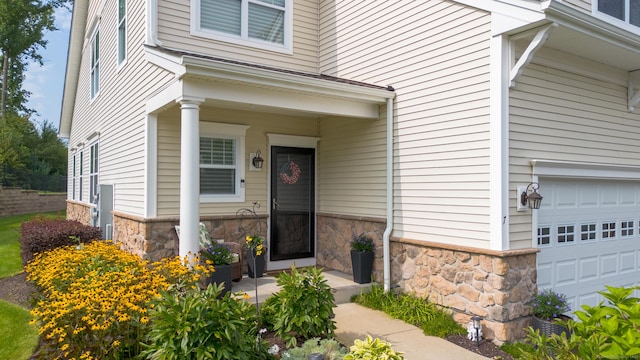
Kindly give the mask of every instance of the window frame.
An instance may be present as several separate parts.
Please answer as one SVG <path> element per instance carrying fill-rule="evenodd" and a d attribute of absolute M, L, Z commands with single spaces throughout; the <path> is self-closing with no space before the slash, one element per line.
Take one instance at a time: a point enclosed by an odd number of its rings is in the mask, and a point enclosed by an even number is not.
<path fill-rule="evenodd" d="M 232 124 L 205 122 L 200 122 L 200 138 L 231 139 L 235 139 L 235 157 L 234 155 L 236 173 L 235 184 L 235 194 L 203 194 L 199 191 L 200 197 L 200 202 L 205 203 L 245 202 L 245 168 L 246 164 L 245 155 L 245 143 L 246 131 L 250 126 Z M 203 166 L 199 159 L 199 171 Z"/>
<path fill-rule="evenodd" d="M 235 35 L 208 29 L 202 28 L 200 23 L 201 5 L 201 0 L 192 0 L 190 25 L 191 31 L 191 35 L 201 37 L 257 48 L 265 50 L 284 53 L 293 55 L 293 0 L 285 0 L 284 12 L 285 10 L 284 21 L 283 45 L 253 38 L 248 37 L 248 3 L 256 3 L 260 5 L 270 5 L 262 3 L 258 0 L 241 0 L 241 35 Z"/>
<path fill-rule="evenodd" d="M 95 142 L 89 146 L 90 151 L 89 166 L 89 186 L 90 184 L 89 193 L 89 202 L 94 204 L 94 196 L 98 193 L 99 173 L 99 156 L 100 152 L 98 142 Z"/>
<path fill-rule="evenodd" d="M 79 166 L 78 187 L 78 201 L 83 201 L 83 177 L 84 153 L 84 149 L 79 151 Z"/>
<path fill-rule="evenodd" d="M 75 153 L 72 156 L 72 186 L 71 199 L 74 200 L 76 199 L 76 194 L 78 177 L 77 166 L 77 152 L 73 152 Z"/>
<path fill-rule="evenodd" d="M 620 19 L 616 17 L 600 11 L 598 7 L 601 0 L 596 0 L 592 2 L 592 12 L 593 16 L 607 22 L 612 23 L 616 25 L 629 31 L 637 33 L 640 32 L 640 25 L 635 25 L 630 23 L 630 0 L 624 0 L 625 12 L 625 19 Z"/>
<path fill-rule="evenodd" d="M 100 88 L 100 30 L 97 25 L 90 38 L 90 60 L 89 64 L 90 70 L 90 101 L 94 100 L 98 97 Z"/>
<path fill-rule="evenodd" d="M 118 16 L 116 29 L 117 37 L 117 63 L 120 68 L 127 62 L 127 0 L 118 0 L 117 4 L 118 6 L 117 10 Z M 121 14 L 120 13 L 121 3 L 123 7 L 123 13 L 124 13 L 120 19 Z"/>

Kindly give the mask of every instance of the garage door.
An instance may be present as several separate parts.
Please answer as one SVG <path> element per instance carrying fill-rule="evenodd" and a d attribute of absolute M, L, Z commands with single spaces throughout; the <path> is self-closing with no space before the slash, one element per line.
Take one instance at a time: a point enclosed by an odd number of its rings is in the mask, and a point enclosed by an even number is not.
<path fill-rule="evenodd" d="M 539 191 L 544 197 L 542 205 L 538 212 L 537 244 L 541 250 L 537 257 L 539 289 L 551 288 L 568 296 L 572 310 L 578 310 L 582 304 L 595 305 L 603 299 L 597 292 L 605 290 L 605 285 L 620 286 L 628 286 L 638 284 L 640 277 L 640 183 L 620 181 L 556 180 L 546 180 L 541 178 Z"/>

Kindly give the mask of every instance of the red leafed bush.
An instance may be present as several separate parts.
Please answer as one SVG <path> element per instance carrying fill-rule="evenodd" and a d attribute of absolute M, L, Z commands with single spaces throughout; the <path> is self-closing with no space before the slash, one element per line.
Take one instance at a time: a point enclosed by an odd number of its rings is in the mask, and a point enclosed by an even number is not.
<path fill-rule="evenodd" d="M 22 223 L 21 228 L 21 253 L 23 264 L 24 265 L 31 261 L 36 253 L 53 249 L 62 246 L 72 245 L 80 243 L 87 243 L 101 238 L 102 234 L 101 228 L 84 225 L 78 221 L 55 219 L 36 218 L 30 221 Z"/>

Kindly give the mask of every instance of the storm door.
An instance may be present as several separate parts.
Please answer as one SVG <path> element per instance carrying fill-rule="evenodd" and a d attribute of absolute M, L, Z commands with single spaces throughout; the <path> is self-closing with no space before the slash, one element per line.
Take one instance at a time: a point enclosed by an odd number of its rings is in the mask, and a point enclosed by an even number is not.
<path fill-rule="evenodd" d="M 271 195 L 270 238 L 270 261 L 274 261 L 315 257 L 315 149 L 309 148 L 285 147 L 275 147 L 271 147 Z"/>

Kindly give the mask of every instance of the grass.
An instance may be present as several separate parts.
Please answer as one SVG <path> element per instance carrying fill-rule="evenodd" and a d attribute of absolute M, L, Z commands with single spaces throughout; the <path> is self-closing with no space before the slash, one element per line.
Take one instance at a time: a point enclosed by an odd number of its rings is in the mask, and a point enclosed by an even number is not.
<path fill-rule="evenodd" d="M 426 335 L 444 338 L 450 335 L 459 334 L 466 334 L 466 330 L 461 326 L 452 318 L 451 314 L 443 310 L 434 304 L 422 299 L 406 294 L 396 294 L 392 292 L 385 292 L 381 286 L 373 286 L 370 292 L 357 295 L 352 298 L 352 302 L 377 310 L 383 311 L 392 317 L 421 328 Z"/>
<path fill-rule="evenodd" d="M 38 342 L 38 330 L 36 326 L 29 324 L 31 317 L 29 310 L 0 299 L 0 359 L 13 359 L 17 360 L 28 359 L 33 352 Z M 66 216 L 64 212 L 51 212 L 40 214 L 29 214 L 0 218 L 0 278 L 12 276 L 22 271 L 22 261 L 20 253 L 20 235 L 19 231 L 21 223 L 31 219 L 38 215 L 53 218 Z"/>
<path fill-rule="evenodd" d="M 51 212 L 39 214 L 29 214 L 0 218 L 0 278 L 12 276 L 22 271 L 22 262 L 20 254 L 20 227 L 21 223 L 29 220 L 38 215 L 42 215 L 49 218 L 64 217 L 65 212 Z"/>

